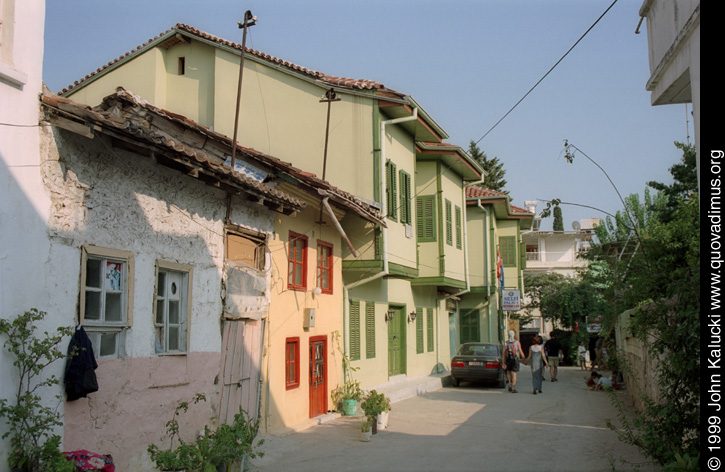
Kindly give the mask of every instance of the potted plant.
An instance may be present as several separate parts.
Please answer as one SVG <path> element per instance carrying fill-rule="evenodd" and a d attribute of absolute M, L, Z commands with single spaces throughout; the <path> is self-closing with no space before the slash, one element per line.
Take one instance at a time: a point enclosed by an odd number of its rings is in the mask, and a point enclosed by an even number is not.
<path fill-rule="evenodd" d="M 342 409 L 343 415 L 350 416 L 356 416 L 358 403 L 363 398 L 364 392 L 361 388 L 359 382 L 348 379 L 343 385 L 336 388 L 331 392 L 332 401 L 338 410 Z"/>
<path fill-rule="evenodd" d="M 373 434 L 376 434 L 378 428 L 383 429 L 387 423 L 387 419 L 381 420 L 381 415 L 386 414 L 391 408 L 389 398 L 373 389 L 368 394 L 361 403 L 361 407 L 365 413 L 365 416 L 373 422 L 372 426 Z M 382 422 L 382 427 L 379 426 Z"/>
<path fill-rule="evenodd" d="M 72 334 L 73 327 L 59 327 L 54 334 L 46 332 L 36 337 L 36 323 L 43 320 L 47 313 L 32 309 L 12 320 L 0 319 L 0 334 L 7 338 L 4 343 L 4 348 L 17 358 L 13 363 L 18 372 L 16 394 L 14 399 L 0 398 L 0 418 L 4 419 L 8 429 L 1 438 L 11 440 L 11 449 L 8 459 L 9 466 L 15 470 L 34 472 L 71 472 L 75 470 L 74 464 L 66 459 L 59 447 L 61 438 L 53 431 L 63 425 L 62 416 L 56 411 L 63 397 L 56 395 L 57 405 L 52 407 L 41 401 L 43 392 L 56 387 L 61 382 L 53 375 L 45 376 L 45 369 L 55 361 L 66 358 L 66 354 L 60 351 L 59 346 L 63 338 Z"/>
<path fill-rule="evenodd" d="M 213 453 L 223 472 L 242 471 L 248 469 L 248 462 L 250 458 L 263 457 L 265 453 L 255 450 L 264 443 L 263 439 L 259 440 L 256 445 L 254 443 L 259 431 L 260 422 L 259 418 L 255 419 L 250 418 L 244 410 L 240 408 L 240 412 L 234 416 L 234 420 L 231 425 L 221 424 L 215 433 L 215 441 Z"/>
<path fill-rule="evenodd" d="M 370 441 L 372 434 L 372 421 L 368 418 L 367 417 L 363 420 L 361 428 L 361 440 L 365 442 L 366 442 Z"/>

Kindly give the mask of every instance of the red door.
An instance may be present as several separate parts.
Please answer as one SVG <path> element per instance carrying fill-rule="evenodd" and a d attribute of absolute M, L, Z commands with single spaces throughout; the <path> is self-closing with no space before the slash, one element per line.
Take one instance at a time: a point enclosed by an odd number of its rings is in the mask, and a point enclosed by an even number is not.
<path fill-rule="evenodd" d="M 310 367 L 309 402 L 310 400 L 309 414 L 310 418 L 326 413 L 327 409 L 327 386 L 326 363 L 326 336 L 310 337 Z"/>

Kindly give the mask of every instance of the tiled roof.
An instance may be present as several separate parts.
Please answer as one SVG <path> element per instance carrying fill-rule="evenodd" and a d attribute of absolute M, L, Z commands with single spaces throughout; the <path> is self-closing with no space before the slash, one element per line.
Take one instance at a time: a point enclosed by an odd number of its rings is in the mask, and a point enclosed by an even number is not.
<path fill-rule="evenodd" d="M 522 216 L 533 216 L 535 214 L 523 208 L 510 204 L 509 199 L 510 198 L 506 193 L 483 187 L 474 185 L 466 188 L 466 199 L 497 199 L 506 202 L 509 210 L 509 214 L 516 214 Z"/>
<path fill-rule="evenodd" d="M 387 95 L 392 94 L 402 98 L 406 95 L 387 88 L 382 84 L 371 80 L 344 78 L 325 74 L 278 58 L 249 48 L 245 48 L 246 53 L 282 66 L 311 77 L 320 82 L 335 86 L 361 90 L 371 90 L 382 91 Z M 170 41 L 174 39 L 173 32 L 184 32 L 212 42 L 238 50 L 242 49 L 241 45 L 218 37 L 184 24 L 180 23 L 160 35 L 150 39 L 143 44 L 113 60 L 77 81 L 62 90 L 61 95 L 69 92 L 95 76 L 102 73 L 119 62 L 141 51 L 161 39 L 166 38 Z"/>

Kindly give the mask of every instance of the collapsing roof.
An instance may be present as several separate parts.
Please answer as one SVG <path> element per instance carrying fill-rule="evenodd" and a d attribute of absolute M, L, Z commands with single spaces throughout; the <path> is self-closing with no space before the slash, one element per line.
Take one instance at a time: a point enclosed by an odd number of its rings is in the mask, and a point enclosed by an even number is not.
<path fill-rule="evenodd" d="M 288 215 L 296 213 L 307 206 L 303 201 L 273 187 L 273 181 L 292 181 L 316 198 L 327 197 L 331 203 L 344 211 L 350 211 L 367 220 L 377 224 L 384 224 L 379 209 L 279 159 L 237 145 L 237 160 L 263 172 L 246 175 L 224 164 L 231 153 L 232 140 L 181 115 L 157 108 L 120 86 L 115 93 L 107 96 L 99 106 L 92 108 L 63 97 L 43 95 L 41 101 L 47 118 L 56 126 L 90 138 L 98 134 L 107 136 L 114 140 L 114 145 L 154 159 L 159 163 L 220 189 L 245 196 L 249 200 L 265 206 L 271 210 Z"/>

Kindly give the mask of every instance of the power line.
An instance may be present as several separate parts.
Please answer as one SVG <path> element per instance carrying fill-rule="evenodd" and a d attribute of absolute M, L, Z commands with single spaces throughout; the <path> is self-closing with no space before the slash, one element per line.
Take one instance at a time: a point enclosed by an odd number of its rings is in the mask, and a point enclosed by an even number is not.
<path fill-rule="evenodd" d="M 617 2 L 619 0 L 615 0 L 569 49 L 536 83 L 533 87 L 530 88 L 522 98 L 518 100 L 515 105 L 486 132 L 475 144 L 477 144 L 482 140 L 506 118 L 529 94 L 544 80 L 583 39 L 609 11 Z"/>

